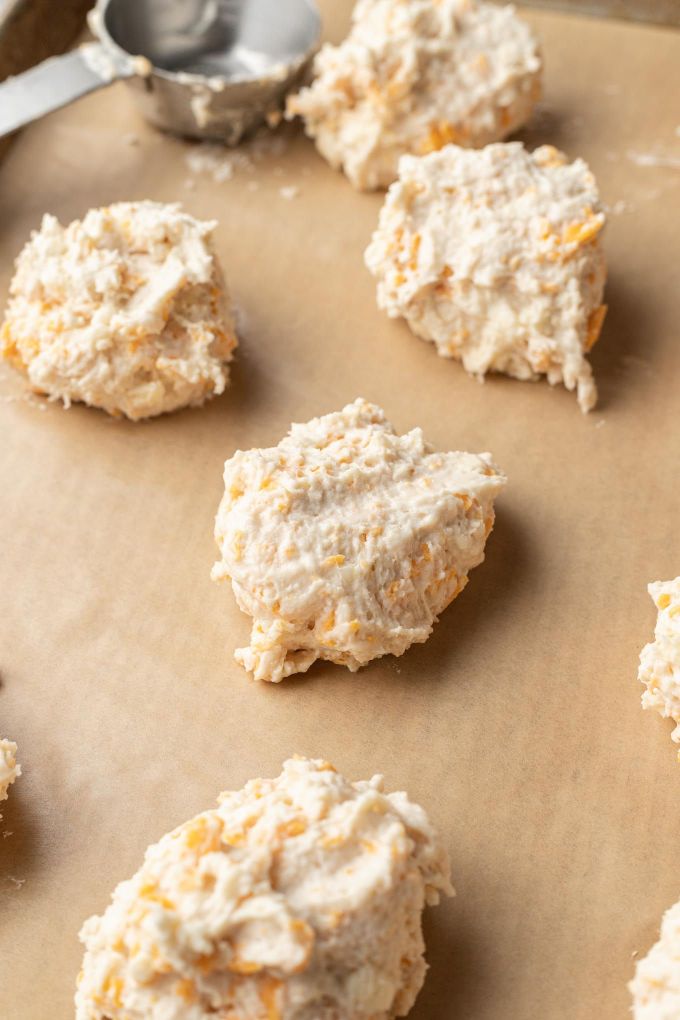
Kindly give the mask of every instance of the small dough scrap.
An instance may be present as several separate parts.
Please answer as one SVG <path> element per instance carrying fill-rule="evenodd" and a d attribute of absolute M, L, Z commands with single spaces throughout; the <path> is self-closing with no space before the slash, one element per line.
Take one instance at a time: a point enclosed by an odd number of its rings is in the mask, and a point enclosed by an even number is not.
<path fill-rule="evenodd" d="M 568 163 L 565 155 L 549 145 L 529 153 L 520 142 L 495 144 L 477 152 L 452 145 L 425 157 L 402 157 L 398 180 L 389 191 L 380 214 L 379 225 L 365 254 L 366 265 L 377 280 L 377 304 L 392 318 L 403 316 L 416 336 L 435 343 L 439 355 L 460 360 L 467 371 L 479 377 L 492 370 L 526 381 L 545 376 L 552 385 L 561 382 L 570 390 L 577 389 L 578 401 L 584 413 L 594 407 L 598 395 L 586 355 L 598 338 L 606 310 L 602 300 L 607 267 L 600 240 L 605 219 L 594 178 L 583 159 Z"/>
<path fill-rule="evenodd" d="M 355 5 L 350 34 L 340 46 L 324 45 L 315 58 L 313 84 L 288 100 L 287 117 L 303 116 L 307 134 L 314 139 L 320 152 L 334 168 L 342 168 L 354 186 L 363 190 L 386 187 L 396 178 L 399 157 L 406 153 L 425 154 L 452 142 L 468 147 L 479 147 L 507 136 L 528 121 L 540 93 L 541 60 L 537 42 L 529 26 L 517 16 L 514 7 L 474 0 L 361 0 Z"/>
<path fill-rule="evenodd" d="M 21 774 L 21 766 L 16 762 L 17 744 L 6 739 L 0 739 L 0 802 L 7 800 L 9 787 Z"/>
<path fill-rule="evenodd" d="M 258 679 L 277 682 L 290 675 L 305 671 L 319 658 L 355 669 L 384 654 L 400 655 L 413 643 L 426 641 L 440 613 L 466 585 L 469 571 L 484 560 L 484 544 L 494 522 L 493 501 L 507 481 L 486 454 L 434 453 L 419 428 L 398 436 L 380 408 L 360 399 L 338 412 L 295 425 L 277 447 L 235 453 L 224 468 L 225 493 L 216 517 L 215 536 L 222 555 L 211 573 L 215 580 L 231 579 L 238 606 L 254 620 L 249 647 L 237 650 L 235 658 Z"/>
<path fill-rule="evenodd" d="M 655 709 L 663 718 L 671 718 L 677 726 L 671 736 L 676 743 L 680 743 L 680 575 L 673 580 L 664 582 L 660 581 L 649 584 L 648 590 L 658 610 L 654 641 L 647 644 L 641 652 L 638 678 L 647 688 L 642 695 L 642 704 L 644 709 Z M 680 761 L 680 750 L 677 757 Z"/>
<path fill-rule="evenodd" d="M 680 1015 L 680 901 L 667 910 L 662 920 L 660 938 L 645 957 L 638 962 L 633 980 L 629 984 L 629 989 L 633 997 L 632 1013 L 634 1020 L 677 1020 Z"/>
<path fill-rule="evenodd" d="M 391 1020 L 409 1012 L 426 973 L 421 918 L 425 905 L 438 903 L 441 893 L 452 895 L 447 852 L 422 809 L 402 792 L 385 794 L 382 776 L 351 784 L 325 761 L 296 758 L 286 761 L 278 779 L 249 781 L 241 791 L 221 794 L 218 807 L 196 816 L 147 849 L 140 871 L 117 887 L 104 914 L 86 921 L 79 936 L 86 948 L 76 996 L 76 1020 L 326 1020 Z"/>
<path fill-rule="evenodd" d="M 228 293 L 211 240 L 216 223 L 198 221 L 182 210 L 180 205 L 143 201 L 90 210 L 82 221 L 76 220 L 64 228 L 53 215 L 44 215 L 40 230 L 34 232 L 17 260 L 5 321 L 0 332 L 0 352 L 29 380 L 33 390 L 64 402 L 79 401 L 136 420 L 204 402 L 207 398 L 223 392 L 228 380 L 228 364 L 237 343 Z"/>

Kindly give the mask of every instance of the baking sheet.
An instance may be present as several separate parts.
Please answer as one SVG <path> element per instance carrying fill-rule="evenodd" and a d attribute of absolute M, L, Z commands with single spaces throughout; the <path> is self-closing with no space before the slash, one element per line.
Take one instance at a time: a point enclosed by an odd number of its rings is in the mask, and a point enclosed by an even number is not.
<path fill-rule="evenodd" d="M 282 147 L 222 183 L 188 169 L 186 155 L 200 150 L 144 127 L 123 85 L 89 98 L 25 131 L 0 168 L 0 293 L 6 294 L 12 259 L 46 210 L 66 221 L 94 206 L 125 198 L 181 199 L 193 214 L 218 218 L 217 244 L 242 316 L 242 341 L 228 394 L 205 407 L 134 426 L 91 409 L 39 405 L 7 371 L 0 378 L 0 528 L 3 536 L 0 596 L 0 732 L 18 741 L 24 772 L 2 809 L 0 848 L 0 1016 L 18 1020 L 68 1019 L 81 952 L 76 936 L 83 919 L 104 908 L 114 884 L 136 870 L 148 843 L 253 775 L 272 775 L 291 752 L 328 757 L 353 779 L 384 771 L 390 788 L 406 788 L 431 814 L 446 835 L 458 897 L 426 915 L 430 971 L 412 1020 L 611 1020 L 627 1016 L 633 957 L 652 943 L 662 911 L 680 895 L 680 775 L 667 723 L 639 709 L 638 650 L 651 637 L 655 613 L 644 586 L 680 572 L 678 466 L 678 180 L 680 115 L 668 98 L 680 94 L 680 35 L 662 30 L 533 12 L 547 57 L 546 96 L 527 141 L 550 141 L 589 160 L 613 209 L 607 233 L 609 316 L 592 358 L 601 395 L 599 408 L 584 418 L 572 394 L 497 377 L 480 385 L 379 312 L 362 259 L 382 198 L 355 193 L 298 132 L 286 133 Z M 437 447 L 491 451 L 510 478 L 482 564 L 424 645 L 355 673 L 320 663 L 305 677 L 276 686 L 251 683 L 231 657 L 250 631 L 228 588 L 209 581 L 222 462 L 238 448 L 276 443 L 291 422 L 336 409 L 359 395 L 381 403 L 400 430 L 419 425 Z M 338 40 L 346 30 L 349 3 L 324 3 L 327 34 Z"/>
<path fill-rule="evenodd" d="M 526 6 L 553 8 L 576 14 L 586 14 L 601 17 L 616 17 L 664 25 L 680 26 L 680 0 L 526 0 Z"/>

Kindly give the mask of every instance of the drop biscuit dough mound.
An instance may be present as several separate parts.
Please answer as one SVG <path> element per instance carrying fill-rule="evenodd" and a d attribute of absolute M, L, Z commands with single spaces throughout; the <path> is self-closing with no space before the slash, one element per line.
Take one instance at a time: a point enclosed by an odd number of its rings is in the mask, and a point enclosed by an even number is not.
<path fill-rule="evenodd" d="M 228 364 L 237 343 L 229 298 L 211 238 L 216 223 L 198 221 L 174 205 L 143 201 L 90 210 L 84 218 L 63 227 L 54 216 L 46 215 L 19 256 L 0 339 L 0 352 L 27 378 L 33 390 L 69 404 L 78 401 L 136 420 L 196 404 L 224 391 L 228 380 Z"/>
<path fill-rule="evenodd" d="M 637 963 L 635 975 L 629 986 L 633 999 L 632 1015 L 635 1020 L 676 1020 L 680 1015 L 680 901 L 669 909 L 663 917 L 659 939 L 646 956 Z"/>
<path fill-rule="evenodd" d="M 506 483 L 487 453 L 435 452 L 425 441 L 420 428 L 398 436 L 380 408 L 359 399 L 342 410 L 293 427 L 276 447 L 238 452 L 224 465 L 225 492 L 216 517 L 215 534 L 221 555 L 212 572 L 214 580 L 231 580 L 238 606 L 254 619 L 249 647 L 237 650 L 236 659 L 257 679 L 276 681 L 308 669 L 319 658 L 355 669 L 384 654 L 401 655 L 411 644 L 426 641 L 440 613 L 464 589 L 470 570 L 483 561 L 485 543 L 494 521 L 493 502 Z"/>
<path fill-rule="evenodd" d="M 673 580 L 664 582 L 658 581 L 649 585 L 648 590 L 658 611 L 654 640 L 646 645 L 641 652 L 638 679 L 647 687 L 642 696 L 642 704 L 645 709 L 655 709 L 662 717 L 672 719 L 676 726 L 671 737 L 676 743 L 680 742 L 680 575 Z"/>
<path fill-rule="evenodd" d="M 359 0 L 354 9 L 351 32 L 339 46 L 324 45 L 315 59 L 313 84 L 288 100 L 287 114 L 304 118 L 306 131 L 331 165 L 342 169 L 355 187 L 365 190 L 388 186 L 396 177 L 399 157 L 406 153 L 425 154 L 451 142 L 470 147 L 479 147 L 507 136 L 527 121 L 540 94 L 541 59 L 533 33 L 512 7 L 471 0 Z"/>
<path fill-rule="evenodd" d="M 16 761 L 17 745 L 13 742 L 6 739 L 0 739 L 0 803 L 8 798 L 8 791 L 10 786 L 21 774 L 21 768 Z"/>
<path fill-rule="evenodd" d="M 349 783 L 327 762 L 297 758 L 286 762 L 278 779 L 250 781 L 241 791 L 222 794 L 218 807 L 189 820 L 148 849 L 139 872 L 116 888 L 105 914 L 88 919 L 80 935 L 86 949 L 76 995 L 76 1020 L 358 1020 L 390 1020 L 408 1013 L 423 982 L 426 969 L 421 917 L 425 905 L 437 903 L 441 893 L 452 894 L 447 853 L 423 810 L 403 793 L 385 793 L 380 775 L 366 782 Z"/>
<path fill-rule="evenodd" d="M 415 335 L 436 345 L 439 355 L 460 360 L 467 371 L 480 377 L 491 370 L 529 381 L 545 376 L 551 384 L 562 383 L 570 390 L 576 389 L 579 404 L 584 413 L 594 407 L 598 395 L 586 355 L 598 338 L 607 307 L 602 302 L 607 267 L 600 239 L 605 220 L 595 181 L 583 159 L 568 163 L 564 155 L 548 145 L 529 153 L 521 143 L 499 143 L 475 152 L 452 145 L 423 158 L 403 157 L 398 180 L 389 190 L 373 238 L 365 254 L 366 265 L 377 280 L 377 303 L 391 318 L 404 317 Z"/>

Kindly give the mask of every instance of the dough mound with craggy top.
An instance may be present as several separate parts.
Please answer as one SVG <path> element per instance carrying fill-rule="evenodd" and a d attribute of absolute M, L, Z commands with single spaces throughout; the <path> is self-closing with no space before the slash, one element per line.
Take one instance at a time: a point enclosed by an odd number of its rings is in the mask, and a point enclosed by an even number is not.
<path fill-rule="evenodd" d="M 647 955 L 637 963 L 635 975 L 629 986 L 633 999 L 632 1013 L 634 1020 L 676 1020 L 680 1015 L 680 901 L 669 909 L 663 917 L 659 941 L 651 949 Z"/>
<path fill-rule="evenodd" d="M 647 688 L 642 696 L 642 704 L 645 709 L 655 709 L 662 717 L 672 719 L 676 725 L 671 737 L 676 743 L 680 743 L 680 575 L 673 580 L 664 582 L 658 581 L 649 585 L 648 590 L 658 610 L 654 641 L 647 644 L 641 652 L 638 678 Z"/>
<path fill-rule="evenodd" d="M 221 554 L 212 575 L 215 580 L 231 579 L 238 606 L 254 619 L 249 647 L 236 651 L 236 658 L 255 678 L 274 682 L 307 669 L 319 658 L 355 669 L 375 658 L 389 653 L 400 656 L 412 643 L 426 641 L 439 614 L 466 585 L 469 571 L 483 560 L 485 542 L 494 521 L 493 502 L 506 480 L 493 465 L 489 454 L 437 453 L 425 442 L 420 428 L 398 436 L 380 408 L 359 399 L 342 410 L 293 427 L 275 448 L 236 453 L 224 466 L 225 492 L 216 517 L 215 535 Z"/>
<path fill-rule="evenodd" d="M 0 802 L 7 800 L 9 787 L 21 774 L 21 768 L 16 762 L 17 745 L 13 742 L 6 739 L 0 739 Z"/>
<path fill-rule="evenodd" d="M 350 34 L 340 46 L 324 45 L 315 59 L 313 85 L 288 100 L 287 116 L 301 115 L 321 154 L 336 168 L 342 168 L 355 187 L 366 190 L 387 186 L 396 178 L 399 157 L 406 153 L 425 154 L 452 142 L 475 148 L 505 137 L 526 122 L 540 93 L 541 63 L 537 43 L 528 25 L 517 17 L 514 7 L 470 0 L 359 0 L 354 10 Z"/>
<path fill-rule="evenodd" d="M 145 201 L 90 210 L 84 219 L 63 227 L 54 216 L 46 215 L 18 258 L 0 343 L 3 356 L 28 378 L 33 390 L 64 402 L 79 401 L 136 420 L 204 402 L 209 397 L 223 392 L 228 380 L 228 366 L 236 341 L 231 309 L 222 274 L 211 240 L 216 223 L 198 221 L 174 205 Z"/>
<path fill-rule="evenodd" d="M 377 304 L 391 317 L 403 316 L 417 337 L 434 342 L 440 355 L 460 360 L 467 371 L 480 377 L 492 370 L 525 380 L 546 376 L 551 385 L 561 382 L 570 390 L 576 389 L 582 411 L 592 409 L 598 396 L 586 355 L 599 336 L 606 309 L 602 301 L 607 266 L 599 238 L 605 221 L 594 178 L 583 159 L 568 163 L 564 155 L 548 145 L 529 153 L 521 143 L 500 143 L 475 152 L 451 145 L 424 158 L 404 157 L 400 164 L 399 179 L 389 190 L 364 261 L 377 280 Z"/>
<path fill-rule="evenodd" d="M 390 1020 L 408 1013 L 423 982 L 426 969 L 420 917 L 426 904 L 437 904 L 441 893 L 452 894 L 447 853 L 422 809 L 401 793 L 385 793 L 380 775 L 366 782 L 349 783 L 326 762 L 298 758 L 287 761 L 278 779 L 250 781 L 241 791 L 222 794 L 218 807 L 189 820 L 149 848 L 139 872 L 118 886 L 104 915 L 87 920 L 80 935 L 86 949 L 76 997 L 76 1020 L 287 1020 Z"/>

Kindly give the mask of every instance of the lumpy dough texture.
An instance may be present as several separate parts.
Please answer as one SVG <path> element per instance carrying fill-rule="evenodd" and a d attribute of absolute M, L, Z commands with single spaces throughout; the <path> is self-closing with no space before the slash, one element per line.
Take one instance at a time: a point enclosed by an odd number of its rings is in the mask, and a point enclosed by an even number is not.
<path fill-rule="evenodd" d="M 632 1013 L 635 1020 L 677 1020 L 680 1015 L 680 901 L 664 913 L 659 940 L 644 958 L 638 962 L 635 975 L 629 986 L 633 999 Z"/>
<path fill-rule="evenodd" d="M 0 343 L 3 355 L 26 376 L 35 391 L 69 402 L 79 401 L 134 420 L 197 404 L 224 391 L 236 338 L 229 300 L 211 238 L 216 223 L 197 221 L 178 206 L 146 201 L 90 210 L 84 218 L 63 227 L 54 216 L 46 215 L 18 258 Z"/>
<path fill-rule="evenodd" d="M 0 802 L 7 800 L 9 787 L 21 773 L 21 769 L 16 760 L 17 746 L 15 743 L 6 739 L 0 739 Z"/>
<path fill-rule="evenodd" d="M 469 0 L 361 0 L 355 6 L 350 34 L 340 46 L 324 45 L 315 59 L 313 84 L 288 101 L 288 116 L 301 115 L 321 154 L 335 167 L 342 168 L 355 187 L 366 190 L 387 186 L 396 178 L 399 157 L 406 153 L 425 154 L 452 142 L 475 148 L 504 137 L 526 122 L 540 93 L 541 62 L 535 38 L 527 24 L 518 18 L 513 7 Z"/>
<path fill-rule="evenodd" d="M 117 887 L 104 915 L 87 920 L 80 935 L 86 949 L 76 997 L 77 1020 L 343 1020 L 387 1020 L 407 1014 L 423 982 L 426 969 L 420 917 L 426 904 L 436 904 L 441 893 L 452 894 L 447 854 L 423 810 L 403 793 L 385 793 L 380 775 L 366 782 L 349 783 L 326 762 L 299 758 L 288 760 L 275 780 L 252 780 L 241 791 L 222 794 L 218 807 L 189 820 L 148 849 L 140 871 Z"/>
<path fill-rule="evenodd" d="M 580 158 L 569 164 L 563 154 L 547 145 L 530 153 L 519 143 L 500 143 L 475 152 L 453 145 L 423 158 L 403 157 L 398 181 L 390 188 L 364 261 L 377 280 L 377 304 L 391 317 L 403 316 L 417 337 L 434 342 L 440 355 L 459 359 L 467 371 L 479 376 L 492 370 L 525 380 L 546 376 L 551 384 L 562 382 L 570 390 L 576 389 L 582 411 L 594 407 L 597 395 L 590 365 L 585 355 L 597 340 L 606 310 L 602 300 L 607 267 L 599 238 L 605 221 L 593 175 Z"/>
<path fill-rule="evenodd" d="M 646 688 L 642 696 L 643 708 L 655 709 L 662 717 L 672 719 L 676 725 L 671 737 L 676 743 L 680 741 L 680 575 L 673 580 L 665 582 L 657 581 L 647 587 L 658 611 L 654 641 L 647 644 L 641 652 L 638 676 Z"/>
<path fill-rule="evenodd" d="M 494 521 L 493 501 L 506 482 L 487 454 L 437 453 L 425 442 L 420 428 L 398 436 L 380 408 L 359 399 L 341 411 L 295 425 L 277 447 L 236 453 L 224 466 L 225 491 L 216 519 L 215 535 L 222 556 L 213 569 L 214 580 L 231 579 L 238 606 L 254 619 L 249 647 L 236 651 L 236 659 L 258 679 L 274 681 L 308 669 L 316 659 L 330 660 L 354 670 L 378 656 L 403 653 L 412 643 L 426 641 L 439 614 L 466 585 L 468 572 L 483 560 L 485 542 Z"/>

